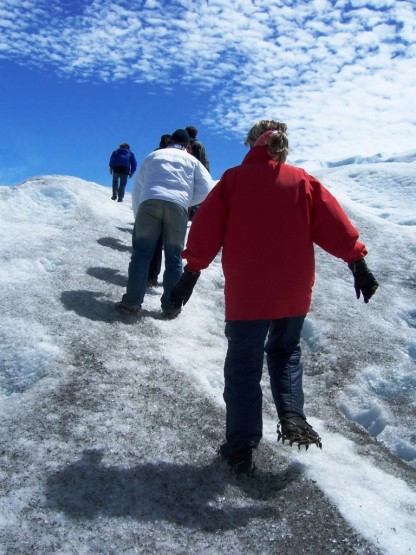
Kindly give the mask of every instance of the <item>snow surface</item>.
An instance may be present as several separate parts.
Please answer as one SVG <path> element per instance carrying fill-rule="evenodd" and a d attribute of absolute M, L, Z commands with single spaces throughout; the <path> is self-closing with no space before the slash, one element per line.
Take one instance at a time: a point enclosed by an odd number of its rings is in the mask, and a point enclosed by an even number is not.
<path fill-rule="evenodd" d="M 380 282 L 380 289 L 368 305 L 356 300 L 351 275 L 344 263 L 317 249 L 317 279 L 312 310 L 305 323 L 303 338 L 306 414 L 323 438 L 323 449 L 297 450 L 276 442 L 276 418 L 265 371 L 264 376 L 264 438 L 256 453 L 257 477 L 237 479 L 214 453 L 224 434 L 223 365 L 226 343 L 223 333 L 223 278 L 219 257 L 205 270 L 188 305 L 175 321 L 160 319 L 160 287 L 147 291 L 142 317 L 121 317 L 113 308 L 125 289 L 133 223 L 129 198 L 122 204 L 111 202 L 109 188 L 71 177 L 55 175 L 32 178 L 16 187 L 0 187 L 0 277 L 1 289 L 0 352 L 0 422 L 2 441 L 0 452 L 0 554 L 82 553 L 281 554 L 325 553 L 400 554 L 416 553 L 416 437 L 414 429 L 416 398 L 416 232 L 415 153 L 400 157 L 374 163 L 354 159 L 313 172 L 339 199 L 370 251 L 366 261 Z"/>

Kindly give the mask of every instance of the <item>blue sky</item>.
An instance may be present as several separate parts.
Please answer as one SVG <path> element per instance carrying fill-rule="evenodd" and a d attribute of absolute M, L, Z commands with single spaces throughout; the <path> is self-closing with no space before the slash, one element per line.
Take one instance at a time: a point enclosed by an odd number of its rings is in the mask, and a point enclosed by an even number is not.
<path fill-rule="evenodd" d="M 0 184 L 13 185 L 35 175 L 63 174 L 109 185 L 108 158 L 121 141 L 130 142 L 139 162 L 158 144 L 160 135 L 190 124 L 199 128 L 199 137 L 208 150 L 213 178 L 218 179 L 226 168 L 240 163 L 247 150 L 242 144 L 248 128 L 258 119 L 272 118 L 287 122 L 291 151 L 288 162 L 297 163 L 301 160 L 337 160 L 354 155 L 370 156 L 379 153 L 401 153 L 415 148 L 416 112 L 414 99 L 416 87 L 416 3 L 404 0 L 237 0 L 231 3 L 227 0 L 113 0 L 57 2 L 42 0 L 2 0 L 0 7 L 0 101 L 2 120 L 0 131 Z"/>

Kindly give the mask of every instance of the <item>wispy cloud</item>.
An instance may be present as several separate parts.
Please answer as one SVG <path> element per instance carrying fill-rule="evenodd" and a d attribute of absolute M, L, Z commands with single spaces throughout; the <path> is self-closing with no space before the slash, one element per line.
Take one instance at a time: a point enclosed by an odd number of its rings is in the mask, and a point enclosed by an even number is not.
<path fill-rule="evenodd" d="M 318 157 L 361 152 L 369 154 L 369 134 L 378 137 L 379 150 L 397 151 L 414 148 L 408 138 L 415 136 L 416 116 L 414 101 L 416 86 L 416 6 L 412 1 L 400 0 L 273 0 L 173 0 L 159 1 L 151 0 L 72 2 L 70 11 L 65 3 L 53 3 L 42 0 L 3 0 L 0 7 L 0 56 L 23 64 L 52 65 L 58 73 L 81 80 L 120 82 L 154 83 L 168 89 L 178 83 L 191 85 L 195 94 L 209 93 L 205 124 L 243 135 L 251 123 L 260 117 L 273 117 L 288 121 L 297 152 L 306 157 Z"/>

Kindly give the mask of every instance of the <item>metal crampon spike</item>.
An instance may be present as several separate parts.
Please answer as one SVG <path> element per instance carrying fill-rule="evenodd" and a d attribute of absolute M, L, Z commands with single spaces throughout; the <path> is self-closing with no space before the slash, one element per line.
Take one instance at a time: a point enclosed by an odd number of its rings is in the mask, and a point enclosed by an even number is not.
<path fill-rule="evenodd" d="M 282 443 L 284 446 L 287 441 L 292 448 L 294 444 L 297 444 L 299 450 L 303 447 L 305 447 L 305 451 L 309 449 L 310 445 L 315 444 L 318 448 L 322 449 L 322 443 L 320 437 L 316 438 L 312 438 L 305 436 L 299 435 L 299 434 L 294 437 L 288 437 L 278 432 L 278 441 L 282 440 Z"/>

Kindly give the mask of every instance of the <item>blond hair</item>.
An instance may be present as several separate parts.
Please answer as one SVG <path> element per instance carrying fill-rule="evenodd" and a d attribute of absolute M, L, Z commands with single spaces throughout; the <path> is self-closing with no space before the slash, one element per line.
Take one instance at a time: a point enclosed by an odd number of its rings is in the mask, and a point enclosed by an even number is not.
<path fill-rule="evenodd" d="M 289 144 L 286 132 L 288 126 L 284 123 L 272 120 L 258 120 L 252 127 L 248 133 L 244 142 L 245 145 L 252 148 L 256 142 L 262 135 L 268 131 L 271 131 L 265 143 L 267 145 L 269 154 L 272 159 L 278 162 L 285 162 L 289 151 Z"/>

